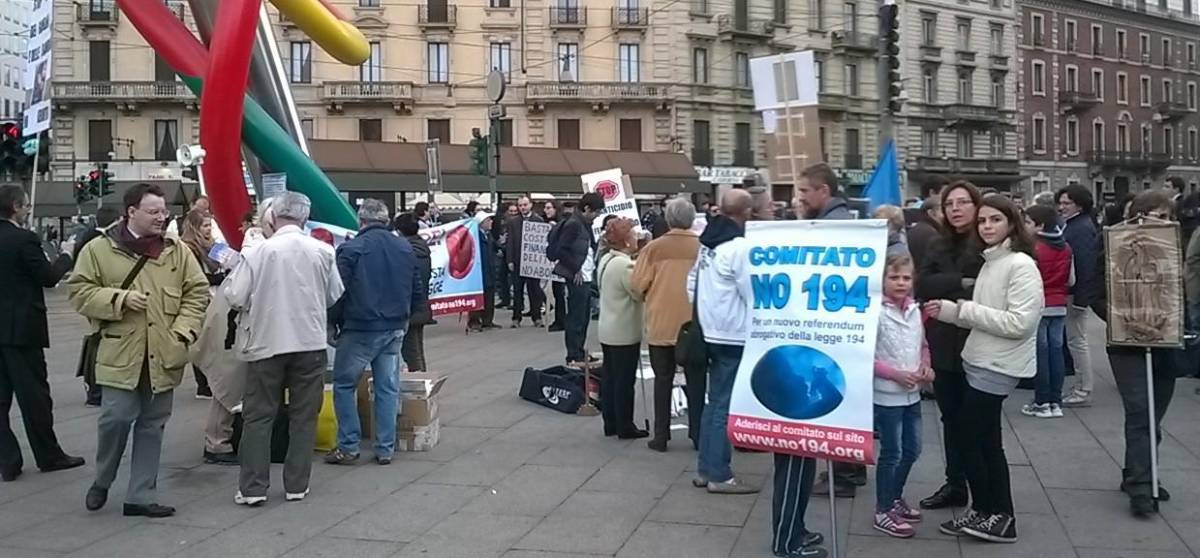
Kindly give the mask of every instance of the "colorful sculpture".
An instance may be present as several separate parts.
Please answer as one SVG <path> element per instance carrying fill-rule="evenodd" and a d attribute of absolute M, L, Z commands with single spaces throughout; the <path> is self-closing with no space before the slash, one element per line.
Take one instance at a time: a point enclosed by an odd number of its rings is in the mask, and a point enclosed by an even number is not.
<path fill-rule="evenodd" d="M 312 200 L 313 219 L 354 230 L 358 227 L 355 212 L 324 173 L 296 144 L 280 124 L 271 118 L 256 101 L 245 93 L 261 0 L 222 0 L 218 6 L 209 50 L 204 46 L 163 2 L 140 0 L 117 0 L 118 5 L 137 30 L 200 99 L 200 144 L 208 152 L 202 167 L 215 220 L 233 246 L 241 247 L 240 221 L 251 205 L 244 184 L 240 146 L 242 142 L 264 163 L 275 171 L 287 173 L 289 189 L 305 194 Z M 369 44 L 361 33 L 322 0 L 271 0 L 272 4 L 333 57 L 346 64 L 356 65 L 365 62 L 369 56 Z"/>

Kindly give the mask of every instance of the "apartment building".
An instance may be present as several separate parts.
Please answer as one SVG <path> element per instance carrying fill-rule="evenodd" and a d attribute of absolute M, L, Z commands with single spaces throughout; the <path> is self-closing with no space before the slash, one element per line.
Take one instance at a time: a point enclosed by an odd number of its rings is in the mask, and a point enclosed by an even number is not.
<path fill-rule="evenodd" d="M 27 98 L 23 83 L 26 63 L 26 38 L 28 34 L 28 21 L 32 4 L 28 1 L 16 0 L 0 0 L 0 120 L 19 120 L 26 104 Z"/>
<path fill-rule="evenodd" d="M 1017 112 L 1016 7 L 1013 0 L 912 0 L 901 5 L 901 74 L 907 98 L 897 125 L 897 144 L 906 167 L 909 194 L 918 194 L 920 185 L 936 177 L 970 180 L 979 185 L 1007 191 L 1019 182 Z"/>
<path fill-rule="evenodd" d="M 1158 1 L 1022 0 L 1020 50 L 1022 61 L 1021 125 L 1026 140 L 1022 146 L 1022 174 L 1028 175 L 1027 186 L 1034 193 L 1077 183 L 1092 187 L 1098 199 L 1162 186 L 1166 178 L 1179 176 L 1195 191 L 1200 180 L 1200 115 L 1197 111 L 1200 75 L 1196 52 L 1200 41 L 1200 15 L 1193 0 L 1166 0 Z"/>

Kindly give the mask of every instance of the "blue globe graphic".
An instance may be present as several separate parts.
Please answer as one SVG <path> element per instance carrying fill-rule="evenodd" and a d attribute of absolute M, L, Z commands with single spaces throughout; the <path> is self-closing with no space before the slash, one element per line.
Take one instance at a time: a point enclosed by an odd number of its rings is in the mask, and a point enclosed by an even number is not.
<path fill-rule="evenodd" d="M 844 373 L 833 359 L 819 350 L 803 345 L 783 345 L 771 349 L 764 354 L 755 365 L 751 374 L 751 388 L 758 400 L 767 408 L 778 415 L 797 420 L 813 419 L 828 414 L 840 405 L 843 400 L 846 387 Z"/>

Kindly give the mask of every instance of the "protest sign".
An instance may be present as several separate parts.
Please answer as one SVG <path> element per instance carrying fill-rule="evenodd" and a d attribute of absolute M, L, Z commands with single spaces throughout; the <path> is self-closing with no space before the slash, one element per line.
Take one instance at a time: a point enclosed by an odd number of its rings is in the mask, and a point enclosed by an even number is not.
<path fill-rule="evenodd" d="M 746 344 L 734 385 L 727 425 L 729 439 L 737 446 L 839 461 L 866 464 L 874 462 L 873 423 L 873 385 L 874 353 L 880 309 L 887 229 L 883 220 L 858 221 L 748 222 L 746 237 L 749 246 L 744 255 L 749 308 Z"/>
<path fill-rule="evenodd" d="M 605 216 L 612 214 L 636 222 L 635 231 L 641 234 L 640 217 L 628 178 L 624 176 L 620 167 L 581 175 L 584 193 L 596 192 L 604 200 L 605 206 L 592 223 L 593 233 L 596 238 L 600 237 Z"/>
<path fill-rule="evenodd" d="M 28 104 L 23 114 L 22 130 L 25 135 L 34 135 L 49 129 L 52 109 L 51 91 L 54 1 L 49 0 L 34 0 L 29 19 L 23 22 L 28 24 L 28 32 L 19 35 L 27 39 L 25 52 L 26 62 L 24 77 L 24 84 L 12 83 L 14 87 L 22 86 L 27 92 Z M 10 74 L 6 64 L 5 86 L 9 85 Z M 13 45 L 20 45 L 19 37 L 11 35 Z M 11 111 L 6 106 L 5 117 Z M 112 9 L 111 4 L 106 11 Z"/>
<path fill-rule="evenodd" d="M 554 225 L 526 220 L 523 224 L 520 261 L 520 276 L 542 280 L 565 281 L 565 279 L 552 273 L 554 266 L 546 257 L 547 237 Z"/>
<path fill-rule="evenodd" d="M 429 299 L 433 315 L 453 314 L 483 309 L 484 305 L 480 247 L 478 240 L 479 222 L 472 217 L 450 223 L 420 230 L 419 234 L 429 244 L 432 269 L 429 286 Z"/>

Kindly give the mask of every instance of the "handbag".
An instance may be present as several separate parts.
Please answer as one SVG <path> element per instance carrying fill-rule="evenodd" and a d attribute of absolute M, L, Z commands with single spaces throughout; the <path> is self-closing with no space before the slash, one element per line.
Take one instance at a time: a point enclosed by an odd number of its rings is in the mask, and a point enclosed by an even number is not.
<path fill-rule="evenodd" d="M 84 377 L 90 386 L 95 383 L 95 375 L 96 361 L 103 330 L 108 321 L 100 321 L 96 331 L 85 336 L 77 369 L 77 376 Z M 127 290 L 132 284 L 148 260 L 149 256 L 141 256 L 136 262 L 122 282 L 120 288 L 122 290 Z"/>
<path fill-rule="evenodd" d="M 707 365 L 706 344 L 698 315 L 698 288 L 700 269 L 697 269 L 696 277 L 694 281 L 692 319 L 681 326 L 677 336 L 675 347 L 675 359 L 678 364 L 686 368 L 702 369 Z"/>

